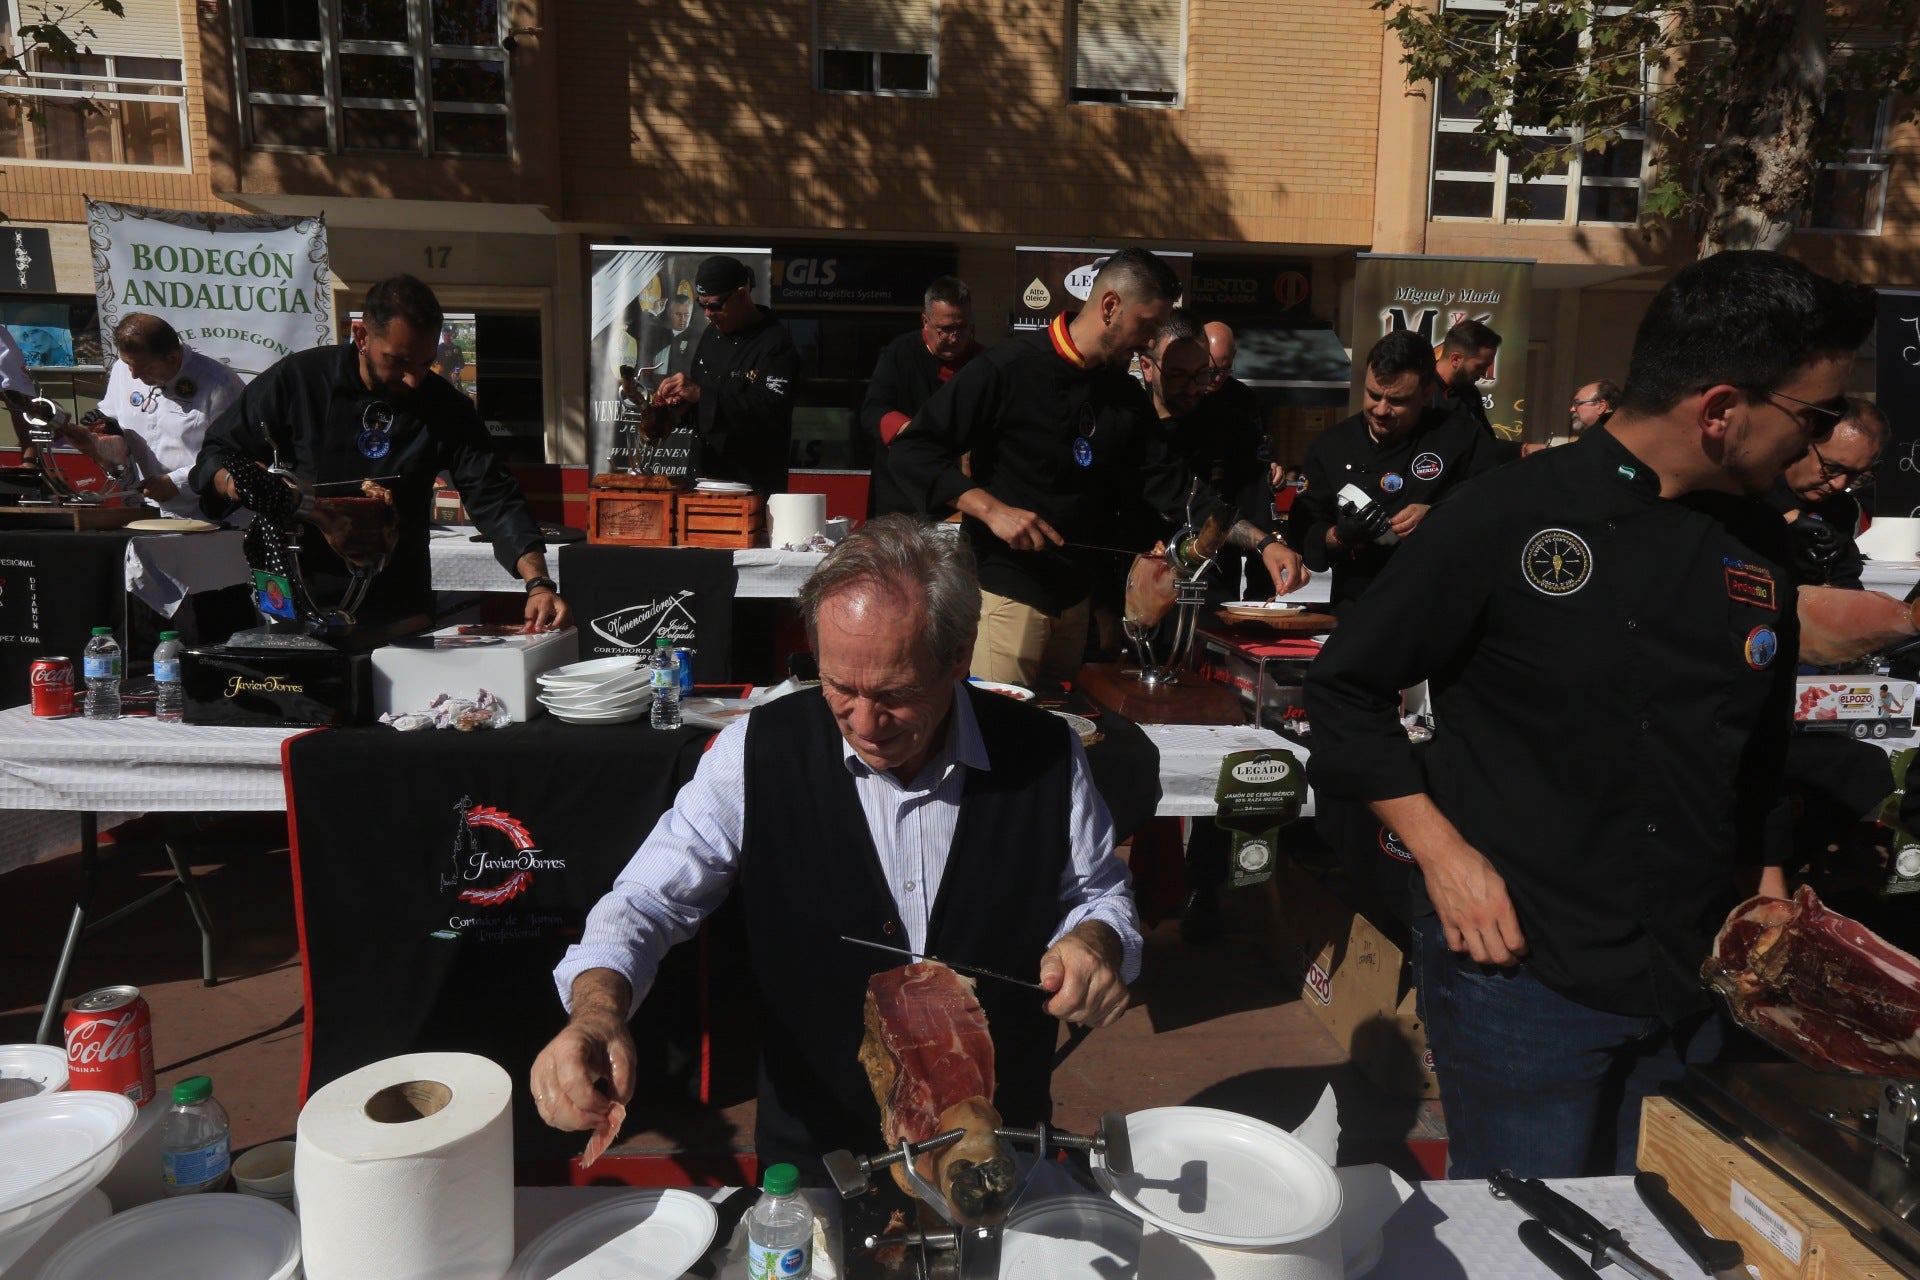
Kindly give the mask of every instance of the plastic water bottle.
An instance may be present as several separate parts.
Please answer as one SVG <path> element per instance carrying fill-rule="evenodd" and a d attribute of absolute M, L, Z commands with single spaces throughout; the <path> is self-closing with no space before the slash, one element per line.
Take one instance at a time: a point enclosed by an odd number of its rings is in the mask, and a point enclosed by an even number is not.
<path fill-rule="evenodd" d="M 676 657 L 671 640 L 663 637 L 659 639 L 651 661 L 651 687 L 652 693 L 651 724 L 654 729 L 679 729 L 682 723 L 680 701 L 681 689 Z"/>
<path fill-rule="evenodd" d="M 184 704 L 181 671 L 181 656 L 183 648 L 177 631 L 163 631 L 153 657 L 153 676 L 157 689 L 155 719 L 167 723 L 178 723 L 182 721 Z"/>
<path fill-rule="evenodd" d="M 83 665 L 86 688 L 84 712 L 86 718 L 108 720 L 120 718 L 121 712 L 120 686 L 124 674 L 121 648 L 109 627 L 95 627 L 83 653 Z"/>
<path fill-rule="evenodd" d="M 765 1170 L 762 1187 L 763 1196 L 748 1214 L 748 1245 L 745 1271 L 750 1280 L 803 1280 L 811 1274 L 811 1251 L 813 1236 L 813 1213 L 805 1197 L 798 1193 L 798 1170 L 791 1164 L 777 1164 Z"/>
<path fill-rule="evenodd" d="M 162 1139 L 162 1176 L 165 1194 L 171 1196 L 223 1189 L 227 1182 L 231 1163 L 230 1120 L 223 1106 L 212 1095 L 212 1082 L 208 1076 L 194 1076 L 173 1085 L 172 1104 L 165 1118 Z"/>

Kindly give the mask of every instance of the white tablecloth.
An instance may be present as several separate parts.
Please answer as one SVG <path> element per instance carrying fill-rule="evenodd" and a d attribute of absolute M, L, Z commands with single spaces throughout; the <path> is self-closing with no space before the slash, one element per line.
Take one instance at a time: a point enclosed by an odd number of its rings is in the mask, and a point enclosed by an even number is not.
<path fill-rule="evenodd" d="M 429 544 L 433 588 L 438 591 L 491 592 L 519 592 L 520 584 L 497 563 L 490 543 L 470 541 L 477 529 L 459 526 L 434 531 Z M 732 552 L 738 578 L 736 597 L 791 599 L 824 558 L 823 554 L 752 549 Z M 561 581 L 558 548 L 549 548 L 549 569 L 556 582 Z"/>
<path fill-rule="evenodd" d="M 1139 726 L 1160 752 L 1161 799 L 1155 814 L 1161 817 L 1212 817 L 1217 811 L 1215 796 L 1222 758 L 1232 752 L 1281 747 L 1288 749 L 1305 765 L 1309 752 L 1305 748 L 1268 729 L 1245 726 L 1158 725 L 1144 724 Z M 1310 791 L 1303 796 L 1302 816 L 1313 815 L 1313 799 Z"/>
<path fill-rule="evenodd" d="M 232 728 L 159 723 L 143 717 L 104 722 L 35 718 L 25 706 L 0 711 L 0 811 L 0 873 L 79 844 L 81 812 L 97 812 L 102 830 L 143 812 L 258 811 L 284 810 L 286 801 L 280 766 L 281 743 L 302 730 L 278 728 Z"/>
<path fill-rule="evenodd" d="M 137 536 L 128 542 L 125 565 L 126 591 L 169 618 L 188 595 L 247 582 L 250 574 L 241 548 L 244 534 L 236 529 L 192 534 L 161 534 Z"/>
<path fill-rule="evenodd" d="M 1888 561 L 1868 560 L 1863 567 L 1862 585 L 1867 589 L 1886 593 L 1902 600 L 1920 579 L 1920 561 Z"/>

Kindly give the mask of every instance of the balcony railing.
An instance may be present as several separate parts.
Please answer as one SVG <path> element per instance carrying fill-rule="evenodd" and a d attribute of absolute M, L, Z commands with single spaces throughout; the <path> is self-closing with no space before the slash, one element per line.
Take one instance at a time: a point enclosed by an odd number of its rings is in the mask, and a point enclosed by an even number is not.
<path fill-rule="evenodd" d="M 0 161 L 92 164 L 181 169 L 188 167 L 185 87 L 183 82 L 40 72 L 0 75 Z"/>

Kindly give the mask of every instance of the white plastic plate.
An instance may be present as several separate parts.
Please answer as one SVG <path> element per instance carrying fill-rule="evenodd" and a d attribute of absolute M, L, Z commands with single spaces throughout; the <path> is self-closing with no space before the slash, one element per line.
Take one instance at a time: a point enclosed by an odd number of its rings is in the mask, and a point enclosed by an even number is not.
<path fill-rule="evenodd" d="M 1218 607 L 1223 609 L 1251 611 L 1255 612 L 1281 614 L 1303 612 L 1303 606 L 1272 600 L 1246 600 L 1229 602 Z"/>
<path fill-rule="evenodd" d="M 139 1277 L 143 1280 L 290 1280 L 300 1265 L 299 1221 L 287 1209 L 269 1200 L 237 1194 L 205 1193 L 160 1200 L 120 1213 L 70 1242 L 50 1259 L 41 1272 L 42 1280 L 100 1280 L 107 1277 Z"/>
<path fill-rule="evenodd" d="M 695 486 L 697 491 L 725 494 L 748 494 L 753 492 L 752 486 L 746 483 L 716 480 L 700 479 Z"/>
<path fill-rule="evenodd" d="M 1031 702 L 1035 696 L 1030 689 L 1014 684 L 982 679 L 970 682 L 982 690 L 1001 694 L 1022 702 Z"/>
<path fill-rule="evenodd" d="M 1094 1176 L 1122 1207 L 1156 1226 L 1188 1239 L 1237 1248 L 1265 1248 L 1307 1239 L 1333 1226 L 1342 1206 L 1341 1183 L 1323 1159 L 1293 1135 L 1267 1123 L 1235 1113 L 1200 1107 L 1163 1107 L 1127 1115 L 1135 1172 L 1124 1179 L 1113 1174 L 1098 1153 L 1094 1158 Z"/>
<path fill-rule="evenodd" d="M 1069 712 L 1055 711 L 1052 713 L 1066 721 L 1083 743 L 1098 734 L 1099 730 L 1092 720 Z"/>
<path fill-rule="evenodd" d="M 676 1280 L 711 1247 L 717 1227 L 717 1212 L 705 1198 L 673 1188 L 648 1188 L 598 1204 L 558 1222 L 521 1251 L 506 1275 L 508 1280 Z"/>
<path fill-rule="evenodd" d="M 119 1094 L 96 1091 L 50 1093 L 0 1106 L 0 1214 L 36 1201 L 53 1192 L 91 1178 L 96 1183 L 118 1158 L 121 1142 L 137 1115 L 135 1104 Z"/>
<path fill-rule="evenodd" d="M 0 1079 L 26 1081 L 35 1086 L 37 1094 L 49 1094 L 64 1091 L 68 1083 L 68 1072 L 64 1050 L 56 1046 L 35 1044 L 0 1045 Z"/>
<path fill-rule="evenodd" d="M 1137 1270 L 1141 1245 L 1141 1222 L 1111 1202 L 1087 1195 L 1056 1198 L 1017 1208 L 1008 1219 L 1002 1241 L 1000 1277 L 1004 1280 L 1056 1280 L 1061 1277 L 1133 1276 Z"/>
<path fill-rule="evenodd" d="M 536 678 L 539 683 L 548 686 L 559 684 L 594 685 L 618 674 L 635 670 L 641 665 L 641 656 L 636 654 L 588 660 L 550 669 L 539 674 Z"/>

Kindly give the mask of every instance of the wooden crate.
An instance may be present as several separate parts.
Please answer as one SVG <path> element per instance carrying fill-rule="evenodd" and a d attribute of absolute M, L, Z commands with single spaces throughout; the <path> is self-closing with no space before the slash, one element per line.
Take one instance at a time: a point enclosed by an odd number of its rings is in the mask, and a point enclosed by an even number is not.
<path fill-rule="evenodd" d="M 595 490 L 589 493 L 589 542 L 596 544 L 647 546 L 673 546 L 675 527 L 675 494 L 667 491 Z"/>
<path fill-rule="evenodd" d="M 1854 1239 L 1841 1221 L 1783 1181 L 1746 1152 L 1718 1137 L 1671 1100 L 1655 1096 L 1644 1102 L 1638 1158 L 1639 1168 L 1664 1175 L 1673 1193 L 1712 1235 L 1740 1243 L 1746 1263 L 1764 1280 L 1893 1280 L 1903 1273 Z"/>
<path fill-rule="evenodd" d="M 727 549 L 752 548 L 766 544 L 765 498 L 760 495 L 721 495 L 697 493 L 681 495 L 678 505 L 677 526 L 678 545 Z"/>

